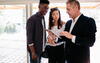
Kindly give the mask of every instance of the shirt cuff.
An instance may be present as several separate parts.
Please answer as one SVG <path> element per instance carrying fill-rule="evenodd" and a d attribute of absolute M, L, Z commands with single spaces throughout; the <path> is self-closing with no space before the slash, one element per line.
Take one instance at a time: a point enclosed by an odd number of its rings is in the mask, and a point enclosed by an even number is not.
<path fill-rule="evenodd" d="M 72 42 L 75 43 L 76 36 L 73 36 L 72 38 Z"/>
<path fill-rule="evenodd" d="M 27 45 L 29 46 L 33 46 L 35 44 L 33 43 L 29 44 Z"/>
<path fill-rule="evenodd" d="M 55 41 L 56 43 L 58 40 L 58 38 L 56 38 Z"/>

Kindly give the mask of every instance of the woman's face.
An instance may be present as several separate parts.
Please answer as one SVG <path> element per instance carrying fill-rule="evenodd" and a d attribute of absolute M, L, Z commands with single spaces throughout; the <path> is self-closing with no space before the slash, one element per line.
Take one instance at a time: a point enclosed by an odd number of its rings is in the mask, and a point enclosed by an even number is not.
<path fill-rule="evenodd" d="M 57 11 L 53 11 L 52 16 L 54 21 L 58 21 L 59 17 L 59 12 L 56 10 Z"/>

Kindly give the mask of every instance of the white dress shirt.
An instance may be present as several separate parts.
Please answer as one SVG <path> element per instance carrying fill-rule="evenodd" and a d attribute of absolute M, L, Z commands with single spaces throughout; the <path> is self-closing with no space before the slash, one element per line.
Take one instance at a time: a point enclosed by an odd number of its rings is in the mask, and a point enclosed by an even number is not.
<path fill-rule="evenodd" d="M 46 19 L 42 19 L 42 23 L 43 29 L 43 46 L 42 51 L 45 51 L 46 42 L 45 41 L 46 36 L 45 35 L 46 31 L 45 33 L 45 22 L 44 24 L 45 20 Z"/>
<path fill-rule="evenodd" d="M 71 27 L 70 28 L 69 33 L 71 33 L 77 21 L 81 15 L 81 14 L 75 18 L 75 20 L 72 19 Z M 76 36 L 73 36 L 72 38 L 72 42 L 75 43 Z"/>
<path fill-rule="evenodd" d="M 56 39 L 57 40 L 56 43 L 58 41 L 58 37 L 60 36 L 60 32 L 64 31 L 65 27 L 65 23 L 64 25 L 63 23 L 62 28 L 58 29 L 58 28 L 59 27 L 55 26 L 49 31 L 51 31 L 56 35 L 58 36 Z M 64 44 L 64 42 L 58 42 L 60 43 L 53 44 L 47 43 L 47 45 L 54 46 L 58 46 L 62 44 Z M 49 34 L 48 37 L 50 37 Z"/>

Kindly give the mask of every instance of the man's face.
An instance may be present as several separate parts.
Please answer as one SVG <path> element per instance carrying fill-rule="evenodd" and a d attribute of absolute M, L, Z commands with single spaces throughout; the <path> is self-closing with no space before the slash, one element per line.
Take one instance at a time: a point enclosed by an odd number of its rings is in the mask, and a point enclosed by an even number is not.
<path fill-rule="evenodd" d="M 77 7 L 72 5 L 68 3 L 66 6 L 67 13 L 69 14 L 70 18 L 71 18 L 75 19 L 76 17 L 77 11 Z"/>
<path fill-rule="evenodd" d="M 47 12 L 49 7 L 48 4 L 40 4 L 39 8 L 41 13 L 43 14 L 41 15 L 45 15 Z"/>

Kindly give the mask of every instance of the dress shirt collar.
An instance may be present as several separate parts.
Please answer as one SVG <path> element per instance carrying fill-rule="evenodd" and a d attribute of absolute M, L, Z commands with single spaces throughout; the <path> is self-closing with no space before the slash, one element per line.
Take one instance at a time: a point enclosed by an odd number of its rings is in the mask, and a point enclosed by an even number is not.
<path fill-rule="evenodd" d="M 81 14 L 74 19 L 74 21 L 72 18 L 72 23 L 76 23 L 79 18 L 82 14 Z"/>
<path fill-rule="evenodd" d="M 75 18 L 75 20 L 72 19 L 71 27 L 70 28 L 69 32 L 71 33 L 75 25 L 79 18 L 82 14 L 81 14 Z"/>

